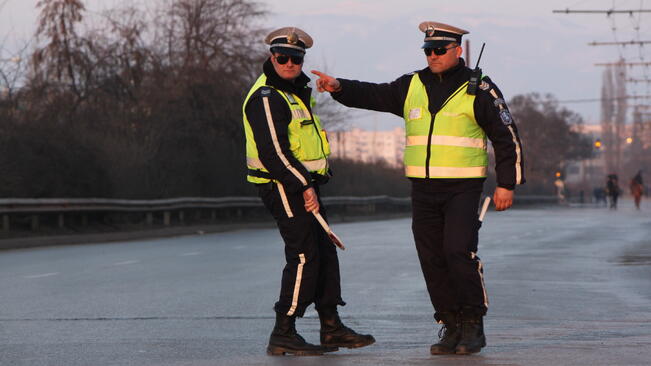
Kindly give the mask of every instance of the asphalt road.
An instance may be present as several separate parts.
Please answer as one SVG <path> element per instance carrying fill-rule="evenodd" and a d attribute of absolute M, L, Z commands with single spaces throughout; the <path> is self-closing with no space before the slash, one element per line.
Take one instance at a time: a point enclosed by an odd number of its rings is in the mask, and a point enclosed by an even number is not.
<path fill-rule="evenodd" d="M 491 306 L 485 321 L 488 345 L 478 356 L 430 356 L 429 348 L 437 333 L 410 231 L 410 219 L 338 224 L 332 226 L 349 248 L 340 254 L 344 299 L 349 304 L 339 310 L 345 322 L 356 330 L 374 334 L 378 343 L 362 349 L 341 351 L 322 357 L 268 357 L 264 351 L 273 323 L 272 307 L 277 295 L 283 261 L 282 241 L 274 229 L 244 230 L 208 235 L 94 245 L 64 246 L 0 252 L 0 365 L 139 365 L 357 365 L 650 365 L 651 357 L 651 205 L 646 202 L 641 212 L 634 211 L 626 200 L 618 211 L 590 207 L 570 208 L 514 209 L 504 213 L 489 212 L 480 234 L 480 249 Z M 318 320 L 312 307 L 297 327 L 309 341 L 318 342 Z"/>

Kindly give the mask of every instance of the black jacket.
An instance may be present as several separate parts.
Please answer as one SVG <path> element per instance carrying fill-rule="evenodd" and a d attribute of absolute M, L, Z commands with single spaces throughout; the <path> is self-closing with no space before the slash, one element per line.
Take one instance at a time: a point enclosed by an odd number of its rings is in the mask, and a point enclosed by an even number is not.
<path fill-rule="evenodd" d="M 312 186 L 312 176 L 299 160 L 294 157 L 290 149 L 288 134 L 288 126 L 292 119 L 292 115 L 288 104 L 277 90 L 262 87 L 258 89 L 249 99 L 244 110 L 252 130 L 258 151 L 259 158 L 270 173 L 273 178 L 281 182 L 288 192 L 300 192 Z M 267 78 L 267 84 L 276 89 L 297 94 L 311 112 L 310 101 L 312 89 L 306 85 L 311 80 L 303 73 L 293 82 L 282 79 L 276 72 L 269 58 L 263 65 L 263 71 Z M 268 96 L 272 122 L 268 121 L 263 99 Z M 273 141 L 274 135 L 280 145 L 280 154 L 276 149 Z M 300 178 L 296 176 L 295 172 L 299 173 L 307 184 L 303 184 Z M 281 153 L 288 162 L 289 166 L 285 165 L 280 155 Z M 275 134 L 270 127 L 270 123 L 273 123 Z"/>
<path fill-rule="evenodd" d="M 486 76 L 484 80 L 490 88 L 478 89 L 474 104 L 474 111 L 477 122 L 486 133 L 494 148 L 496 162 L 497 186 L 509 189 L 514 189 L 516 184 L 516 162 L 518 157 L 516 153 L 516 146 L 513 135 L 508 128 L 507 123 L 512 127 L 520 152 L 520 170 L 524 173 L 520 139 L 517 132 L 517 128 L 511 119 L 504 122 L 500 115 L 499 102 L 491 94 L 489 90 L 493 89 L 501 100 L 503 108 L 508 109 L 503 101 L 502 94 L 495 84 Z M 333 98 L 346 106 L 392 113 L 402 118 L 405 101 L 413 73 L 402 76 L 390 83 L 379 84 L 343 79 L 338 79 L 342 87 L 339 92 L 332 93 Z M 437 113 L 447 98 L 470 78 L 472 70 L 466 67 L 464 60 L 460 59 L 458 65 L 441 74 L 433 74 L 428 67 L 417 72 L 421 80 L 426 87 L 429 100 L 429 108 L 432 115 Z M 424 179 L 412 178 L 415 184 L 427 185 L 428 189 L 436 191 L 462 191 L 476 189 L 480 190 L 485 179 L 481 178 L 449 179 Z M 523 174 L 520 183 L 525 183 Z"/>

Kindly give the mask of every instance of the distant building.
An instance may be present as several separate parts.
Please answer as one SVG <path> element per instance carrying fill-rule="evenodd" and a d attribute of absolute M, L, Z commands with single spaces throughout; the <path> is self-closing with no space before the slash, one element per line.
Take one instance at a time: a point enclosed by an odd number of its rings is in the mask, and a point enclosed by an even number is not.
<path fill-rule="evenodd" d="M 394 167 L 402 167 L 405 142 L 405 132 L 403 128 L 398 127 L 390 131 L 367 131 L 356 128 L 349 131 L 340 131 L 328 132 L 328 138 L 331 148 L 332 158 L 337 158 L 369 163 L 379 161 L 383 161 L 388 165 Z"/>

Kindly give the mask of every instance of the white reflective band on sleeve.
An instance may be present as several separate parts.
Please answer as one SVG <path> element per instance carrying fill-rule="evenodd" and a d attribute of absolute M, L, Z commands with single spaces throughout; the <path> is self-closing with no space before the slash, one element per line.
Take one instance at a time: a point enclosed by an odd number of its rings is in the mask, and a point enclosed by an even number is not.
<path fill-rule="evenodd" d="M 516 155 L 515 172 L 516 170 L 516 184 L 522 184 L 521 158 L 521 150 L 520 145 L 517 140 L 516 135 L 511 125 L 507 126 L 512 135 L 512 138 L 515 145 Z"/>
<path fill-rule="evenodd" d="M 297 268 L 297 271 L 293 296 L 292 304 L 286 316 L 290 316 L 294 315 L 298 302 L 299 295 L 302 278 L 303 267 L 306 261 L 304 254 L 299 254 L 299 259 L 300 261 Z"/>
<path fill-rule="evenodd" d="M 430 171 L 429 178 L 438 177 L 452 177 L 456 178 L 473 177 L 481 177 L 486 176 L 487 168 L 485 167 L 444 167 L 430 166 L 429 173 Z M 426 177 L 426 168 L 418 166 L 406 166 L 405 169 L 406 175 L 412 177 Z"/>
<path fill-rule="evenodd" d="M 460 137 L 454 136 L 450 136 L 432 135 L 431 145 L 455 146 L 460 147 L 468 147 L 475 148 L 486 149 L 486 143 L 484 139 L 478 138 Z M 410 146 L 427 145 L 428 141 L 428 136 L 407 136 L 406 146 Z"/>
<path fill-rule="evenodd" d="M 318 171 L 327 168 L 327 159 L 318 159 L 320 160 L 304 161 L 301 162 L 305 167 L 308 171 Z M 260 159 L 256 158 L 247 157 L 247 165 L 252 168 L 258 169 L 262 169 L 267 170 L 264 166 Z"/>
<path fill-rule="evenodd" d="M 478 265 L 478 272 L 480 277 L 483 294 L 485 307 L 488 309 L 489 301 L 487 295 L 484 279 L 483 272 L 483 265 L 479 259 L 477 258 L 476 254 L 477 253 L 471 252 L 471 258 L 473 259 L 477 259 Z"/>
<path fill-rule="evenodd" d="M 293 213 L 289 204 L 287 196 L 285 192 L 284 187 L 280 182 L 276 183 L 279 191 L 279 195 L 281 196 L 281 200 L 284 208 L 288 217 L 291 218 L 293 217 Z"/>
<path fill-rule="evenodd" d="M 297 178 L 301 182 L 303 186 L 306 186 L 308 183 L 305 178 L 301 175 L 299 171 L 292 166 L 282 152 L 278 141 L 277 136 L 270 109 L 268 97 L 263 97 L 263 102 L 270 132 L 275 149 L 277 154 L 287 169 L 291 171 Z"/>

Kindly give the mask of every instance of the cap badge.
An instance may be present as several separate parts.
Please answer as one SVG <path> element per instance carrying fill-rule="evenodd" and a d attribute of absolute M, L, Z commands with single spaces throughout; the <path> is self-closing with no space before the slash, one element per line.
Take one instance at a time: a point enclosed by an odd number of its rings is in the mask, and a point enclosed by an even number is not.
<path fill-rule="evenodd" d="M 288 44 L 295 45 L 297 44 L 299 39 L 298 35 L 294 32 L 292 32 L 287 36 L 287 40 Z"/>

